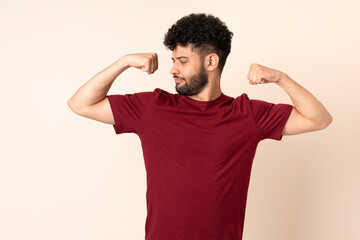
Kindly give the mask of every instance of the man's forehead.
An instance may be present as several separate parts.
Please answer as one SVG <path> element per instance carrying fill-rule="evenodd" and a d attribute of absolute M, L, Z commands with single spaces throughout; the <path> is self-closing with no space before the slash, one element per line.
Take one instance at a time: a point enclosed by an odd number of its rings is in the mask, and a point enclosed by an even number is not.
<path fill-rule="evenodd" d="M 191 58 L 195 57 L 196 53 L 193 52 L 189 43 L 187 46 L 185 46 L 177 45 L 177 46 L 172 52 L 172 59 L 177 58 L 175 59 L 187 58 Z"/>

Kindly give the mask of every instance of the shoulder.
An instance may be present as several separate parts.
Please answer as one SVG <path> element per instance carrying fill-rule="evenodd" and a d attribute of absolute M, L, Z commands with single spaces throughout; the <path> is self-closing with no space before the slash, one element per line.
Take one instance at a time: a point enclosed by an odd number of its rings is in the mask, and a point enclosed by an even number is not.
<path fill-rule="evenodd" d="M 158 95 L 163 95 L 172 96 L 176 94 L 174 94 L 169 92 L 163 89 L 159 88 L 155 88 L 154 90 L 154 94 L 155 93 Z"/>
<path fill-rule="evenodd" d="M 180 97 L 180 95 L 178 94 L 174 94 L 167 91 L 163 89 L 159 88 L 155 88 L 154 91 L 155 95 L 154 95 L 156 99 L 160 101 L 161 102 L 168 100 L 172 101 L 170 100 L 178 101 Z"/>
<path fill-rule="evenodd" d="M 243 93 L 239 96 L 237 97 L 240 98 L 242 100 L 249 100 L 248 94 L 247 93 Z"/>
<path fill-rule="evenodd" d="M 166 94 L 170 94 L 168 92 L 160 88 L 156 88 L 152 91 L 156 94 L 159 95 Z"/>
<path fill-rule="evenodd" d="M 130 97 L 135 97 L 139 99 L 139 100 L 146 101 L 150 101 L 159 98 L 159 96 L 163 95 L 165 91 L 159 88 L 155 88 L 154 90 L 144 91 L 132 93 L 128 93 L 124 95 Z"/>
<path fill-rule="evenodd" d="M 249 106 L 251 103 L 252 99 L 250 99 L 247 93 L 242 93 L 242 94 L 236 97 L 235 99 L 235 103 L 238 105 L 245 107 L 245 106 Z"/>
<path fill-rule="evenodd" d="M 240 104 L 244 105 L 248 105 L 252 107 L 254 107 L 260 105 L 260 106 L 263 105 L 274 104 L 272 103 L 267 101 L 249 97 L 247 93 L 244 93 L 242 94 L 236 98 Z"/>

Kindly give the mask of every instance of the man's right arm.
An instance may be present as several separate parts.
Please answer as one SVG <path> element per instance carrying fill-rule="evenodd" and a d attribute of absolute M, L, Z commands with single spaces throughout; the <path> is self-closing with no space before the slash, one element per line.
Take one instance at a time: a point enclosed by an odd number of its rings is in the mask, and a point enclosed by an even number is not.
<path fill-rule="evenodd" d="M 105 69 L 98 73 L 78 89 L 75 93 L 68 101 L 68 105 L 72 111 L 79 115 L 105 123 L 114 124 L 114 119 L 109 102 L 106 96 L 112 84 L 119 74 L 132 66 L 150 74 L 156 71 L 158 67 L 157 57 L 157 53 L 139 53 L 137 54 L 129 54 L 120 58 Z"/>

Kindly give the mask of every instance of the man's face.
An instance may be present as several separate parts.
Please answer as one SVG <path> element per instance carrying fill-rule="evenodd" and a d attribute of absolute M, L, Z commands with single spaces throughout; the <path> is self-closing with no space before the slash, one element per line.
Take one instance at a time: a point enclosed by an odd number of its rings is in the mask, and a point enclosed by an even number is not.
<path fill-rule="evenodd" d="M 172 51 L 172 55 L 173 65 L 171 69 L 171 73 L 174 77 L 176 85 L 175 88 L 178 93 L 182 95 L 188 96 L 192 96 L 197 94 L 201 92 L 208 83 L 208 76 L 203 65 L 203 63 L 197 53 L 191 51 L 191 45 L 189 44 L 185 47 L 179 45 Z"/>

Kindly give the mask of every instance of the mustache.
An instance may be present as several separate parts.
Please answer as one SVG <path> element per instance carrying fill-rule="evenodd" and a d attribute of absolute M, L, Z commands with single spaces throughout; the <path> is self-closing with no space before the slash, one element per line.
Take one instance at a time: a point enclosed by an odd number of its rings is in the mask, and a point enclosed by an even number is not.
<path fill-rule="evenodd" d="M 185 80 L 185 79 L 180 77 L 176 75 L 173 75 L 173 78 L 177 78 Z"/>

